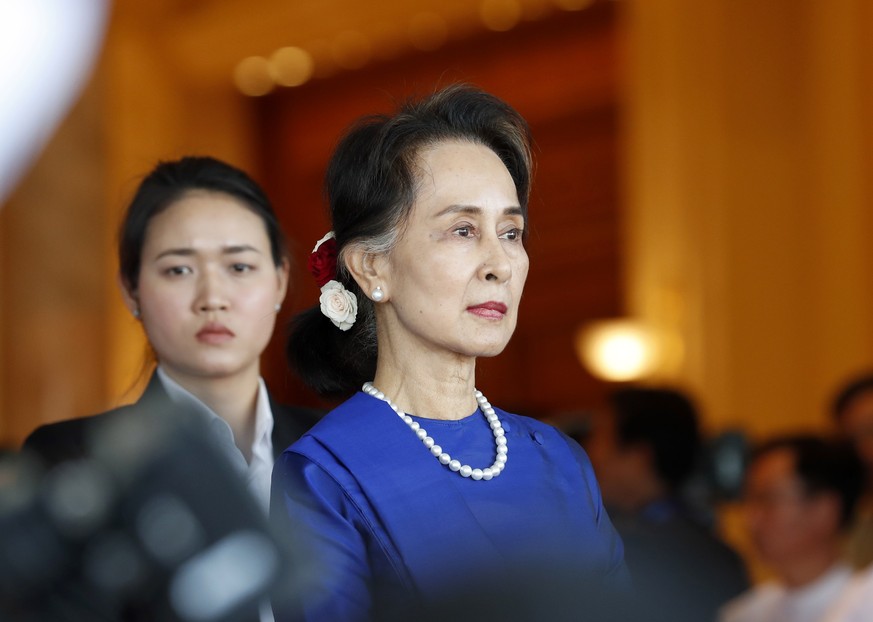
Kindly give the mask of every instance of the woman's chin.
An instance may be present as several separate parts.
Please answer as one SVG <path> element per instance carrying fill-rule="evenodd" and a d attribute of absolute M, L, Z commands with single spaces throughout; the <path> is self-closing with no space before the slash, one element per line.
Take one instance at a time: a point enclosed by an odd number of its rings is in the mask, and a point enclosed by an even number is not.
<path fill-rule="evenodd" d="M 486 344 L 482 344 L 472 348 L 461 354 L 475 358 L 491 358 L 497 356 L 503 352 L 508 344 L 508 340 L 498 343 Z"/>
<path fill-rule="evenodd" d="M 195 361 L 183 367 L 180 367 L 184 374 L 190 377 L 199 378 L 203 380 L 215 379 L 216 380 L 223 379 L 240 374 L 248 365 L 241 365 L 238 361 L 220 360 L 207 360 L 203 361 Z"/>

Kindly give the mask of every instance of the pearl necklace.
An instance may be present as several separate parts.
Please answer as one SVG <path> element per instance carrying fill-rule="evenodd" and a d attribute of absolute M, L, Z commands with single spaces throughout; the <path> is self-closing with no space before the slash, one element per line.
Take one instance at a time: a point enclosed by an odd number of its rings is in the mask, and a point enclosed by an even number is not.
<path fill-rule="evenodd" d="M 474 480 L 489 480 L 499 475 L 506 466 L 508 447 L 504 430 L 492 406 L 481 392 L 476 390 L 474 394 L 478 403 L 490 426 L 495 437 L 496 453 L 495 462 L 489 467 L 482 469 L 474 469 L 468 465 L 461 463 L 442 450 L 420 425 L 407 414 L 401 411 L 385 394 L 380 391 L 370 382 L 366 382 L 362 388 L 363 392 L 387 403 L 404 422 L 409 426 L 430 452 L 440 463 L 465 478 L 470 478 Z"/>

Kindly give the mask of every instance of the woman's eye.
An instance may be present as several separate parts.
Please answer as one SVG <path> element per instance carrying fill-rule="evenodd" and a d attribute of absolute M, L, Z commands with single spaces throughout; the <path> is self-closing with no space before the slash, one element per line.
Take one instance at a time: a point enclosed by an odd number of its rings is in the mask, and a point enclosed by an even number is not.
<path fill-rule="evenodd" d="M 523 230 L 519 228 L 514 228 L 504 233 L 502 237 L 508 240 L 513 241 L 522 240 Z"/>
<path fill-rule="evenodd" d="M 165 273 L 172 276 L 178 276 L 186 274 L 190 274 L 192 271 L 190 267 L 186 266 L 174 266 L 165 270 Z"/>
<path fill-rule="evenodd" d="M 455 229 L 455 233 L 461 237 L 470 237 L 473 232 L 472 227 L 468 226 L 462 226 Z"/>
<path fill-rule="evenodd" d="M 254 269 L 252 265 L 243 263 L 235 263 L 231 265 L 231 269 L 233 272 L 242 273 L 248 272 Z"/>

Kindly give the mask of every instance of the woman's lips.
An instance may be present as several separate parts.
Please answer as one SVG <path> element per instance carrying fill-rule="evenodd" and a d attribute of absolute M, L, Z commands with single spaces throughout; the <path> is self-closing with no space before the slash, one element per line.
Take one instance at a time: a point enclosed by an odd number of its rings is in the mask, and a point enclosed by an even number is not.
<path fill-rule="evenodd" d="M 229 329 L 221 324 L 213 323 L 209 323 L 200 330 L 196 335 L 197 340 L 203 343 L 212 344 L 219 344 L 224 343 L 235 337 L 235 334 Z"/>
<path fill-rule="evenodd" d="M 467 310 L 475 315 L 476 315 L 485 319 L 502 319 L 505 315 L 507 311 L 507 305 L 503 303 L 494 301 L 491 301 L 477 305 L 468 307 Z"/>

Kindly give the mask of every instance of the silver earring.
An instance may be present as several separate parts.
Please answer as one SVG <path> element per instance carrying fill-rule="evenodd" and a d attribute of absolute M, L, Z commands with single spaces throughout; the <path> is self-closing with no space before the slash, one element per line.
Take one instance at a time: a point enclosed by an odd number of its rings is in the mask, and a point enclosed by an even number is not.
<path fill-rule="evenodd" d="M 140 319 L 141 315 L 141 313 L 139 309 L 137 308 L 133 310 L 132 314 L 135 319 Z"/>
<path fill-rule="evenodd" d="M 278 313 L 281 309 L 281 305 L 280 303 L 276 303 L 274 308 L 275 312 L 277 312 Z"/>
<path fill-rule="evenodd" d="M 379 285 L 371 293 L 372 298 L 375 302 L 379 302 L 384 299 L 384 294 Z"/>

